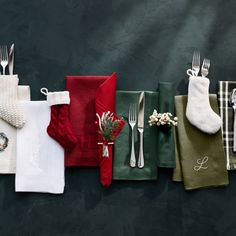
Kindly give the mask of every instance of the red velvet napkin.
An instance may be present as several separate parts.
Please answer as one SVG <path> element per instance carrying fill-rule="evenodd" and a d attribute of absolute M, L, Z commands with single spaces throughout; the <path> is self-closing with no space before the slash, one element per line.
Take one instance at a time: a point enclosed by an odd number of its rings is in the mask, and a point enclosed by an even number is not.
<path fill-rule="evenodd" d="M 66 85 L 67 89 L 70 93 L 70 117 L 73 129 L 74 130 L 78 140 L 76 147 L 70 153 L 66 152 L 65 155 L 65 166 L 85 166 L 89 167 L 94 166 L 104 166 L 99 162 L 101 161 L 98 155 L 98 143 L 97 129 L 95 124 L 96 118 L 96 112 L 100 115 L 105 111 L 114 111 L 115 98 L 116 82 L 116 73 L 114 73 L 110 76 L 66 76 Z"/>

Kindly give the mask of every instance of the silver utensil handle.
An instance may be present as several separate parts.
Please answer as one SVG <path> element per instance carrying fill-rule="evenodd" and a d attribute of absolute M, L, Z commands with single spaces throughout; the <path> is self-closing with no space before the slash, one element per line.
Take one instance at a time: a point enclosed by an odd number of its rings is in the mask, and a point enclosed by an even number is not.
<path fill-rule="evenodd" d="M 143 147 L 143 131 L 141 131 L 140 134 L 140 138 L 139 153 L 138 164 L 138 168 L 143 168 L 144 166 L 144 162 Z"/>
<path fill-rule="evenodd" d="M 233 151 L 236 152 L 236 108 L 234 108 L 234 125 L 233 140 Z"/>
<path fill-rule="evenodd" d="M 13 75 L 14 60 L 14 44 L 12 44 L 10 48 L 9 55 L 9 62 L 8 66 L 9 74 L 12 75 Z"/>
<path fill-rule="evenodd" d="M 130 165 L 131 167 L 135 167 L 136 165 L 135 151 L 134 146 L 134 132 L 132 128 L 131 137 L 131 141 L 132 139 L 131 144 L 131 150 L 130 161 Z"/>

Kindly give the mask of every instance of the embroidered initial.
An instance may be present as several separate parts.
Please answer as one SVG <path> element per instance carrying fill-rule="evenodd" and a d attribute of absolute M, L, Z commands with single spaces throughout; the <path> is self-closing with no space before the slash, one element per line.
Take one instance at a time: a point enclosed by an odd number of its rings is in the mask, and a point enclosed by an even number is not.
<path fill-rule="evenodd" d="M 206 166 L 203 166 L 204 164 L 208 162 L 208 156 L 206 156 L 201 159 L 197 159 L 197 165 L 195 165 L 193 169 L 196 171 L 198 171 L 202 169 L 207 169 L 208 168 L 207 164 Z"/>

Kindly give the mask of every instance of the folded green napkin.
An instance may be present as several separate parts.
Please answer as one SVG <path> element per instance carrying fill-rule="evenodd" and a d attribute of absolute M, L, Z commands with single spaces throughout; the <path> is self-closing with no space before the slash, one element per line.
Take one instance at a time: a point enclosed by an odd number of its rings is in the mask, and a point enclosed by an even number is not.
<path fill-rule="evenodd" d="M 122 180 L 153 180 L 157 179 L 157 135 L 158 133 L 156 127 L 151 127 L 148 123 L 149 117 L 158 104 L 158 92 L 145 92 L 145 107 L 144 124 L 145 122 L 144 131 L 144 160 L 145 164 L 144 168 L 140 169 L 137 167 L 131 168 L 129 164 L 130 158 L 131 136 L 131 129 L 128 123 L 129 106 L 134 103 L 138 105 L 140 92 L 116 91 L 116 114 L 124 119 L 126 123 L 118 137 L 116 138 L 114 148 L 113 176 L 113 179 Z M 136 124 L 135 129 L 135 134 L 134 132 L 135 140 L 136 164 L 138 160 L 139 142 L 138 141 L 139 137 Z"/>
<path fill-rule="evenodd" d="M 177 133 L 175 130 L 175 148 L 176 162 L 176 166 L 173 172 L 173 181 L 180 182 L 184 181 L 183 180 L 182 170 L 180 160 L 179 145 L 179 141 L 177 137 Z"/>
<path fill-rule="evenodd" d="M 178 124 L 176 131 L 176 143 L 178 151 L 177 153 L 179 158 L 180 165 L 178 165 L 174 172 L 173 181 L 181 181 L 181 175 L 183 180 L 185 189 L 189 190 L 206 187 L 224 186 L 228 185 L 228 173 L 226 169 L 226 161 L 223 147 L 221 130 L 215 134 L 211 135 L 202 132 L 190 124 L 187 119 L 185 113 L 186 115 L 187 96 L 176 96 L 175 99 L 176 113 L 179 119 Z M 218 114 L 218 108 L 216 95 L 210 95 L 210 103 L 213 110 Z"/>
<path fill-rule="evenodd" d="M 174 131 L 175 127 L 171 127 L 169 130 L 165 130 L 158 128 L 158 138 L 157 142 L 158 146 L 157 163 L 157 167 L 175 168 L 176 166 L 175 153 L 175 148 Z M 173 116 L 174 114 L 174 102 L 175 90 L 174 83 L 168 82 L 159 82 L 159 104 L 157 108 L 157 111 L 161 113 L 170 112 Z"/>

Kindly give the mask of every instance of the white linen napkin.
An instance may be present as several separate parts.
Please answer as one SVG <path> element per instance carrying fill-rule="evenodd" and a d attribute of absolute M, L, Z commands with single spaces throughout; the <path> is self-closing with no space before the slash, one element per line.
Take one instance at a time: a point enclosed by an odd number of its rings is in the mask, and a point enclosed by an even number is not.
<path fill-rule="evenodd" d="M 7 146 L 3 149 L 5 150 L 0 151 L 0 174 L 15 174 L 16 168 L 16 128 L 11 125 L 2 119 L 0 119 L 0 137 L 6 136 L 8 140 Z M 24 86 L 20 85 L 22 86 L 18 86 L 18 100 L 21 101 L 30 101 L 30 87 L 28 86 Z M 2 144 L 4 140 L 1 139 L 0 145 L 1 144 Z"/>
<path fill-rule="evenodd" d="M 63 193 L 64 189 L 64 151 L 62 147 L 48 135 L 46 130 L 50 119 L 50 108 L 48 105 L 47 101 L 31 101 L 29 102 L 21 102 L 28 121 L 22 129 L 17 130 L 17 152 L 16 171 L 15 192 L 45 192 L 57 194 Z"/>

